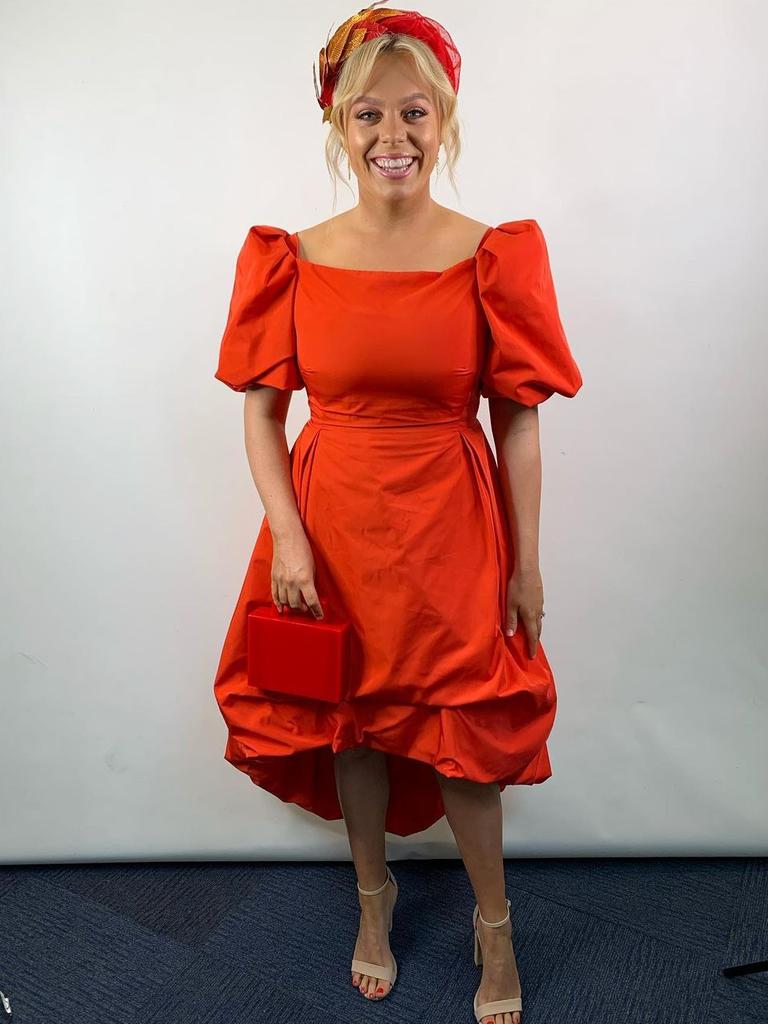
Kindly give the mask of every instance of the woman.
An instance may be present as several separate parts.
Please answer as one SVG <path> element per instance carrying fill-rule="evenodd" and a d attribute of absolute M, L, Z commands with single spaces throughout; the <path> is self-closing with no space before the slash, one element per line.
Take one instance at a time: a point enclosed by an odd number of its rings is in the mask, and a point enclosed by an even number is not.
<path fill-rule="evenodd" d="M 374 3 L 343 24 L 320 54 L 320 104 L 330 125 L 329 163 L 343 150 L 360 187 L 358 204 L 348 212 L 295 234 L 263 224 L 250 228 L 240 254 L 216 378 L 245 394 L 246 447 L 252 475 L 266 512 L 223 648 L 214 690 L 229 732 L 225 758 L 267 791 L 329 820 L 344 818 L 357 877 L 361 914 L 351 979 L 369 999 L 388 996 L 398 968 L 388 944 L 397 885 L 385 858 L 385 831 L 408 836 L 447 816 L 475 893 L 475 962 L 484 966 L 473 1009 L 482 1024 L 518 1024 L 522 1005 L 503 870 L 501 792 L 506 785 L 543 783 L 551 774 L 546 744 L 557 701 L 552 673 L 539 640 L 544 612 L 537 548 L 541 472 L 536 405 L 554 393 L 573 397 L 583 383 L 561 327 L 543 234 L 533 219 L 488 226 L 436 204 L 430 196 L 430 176 L 443 143 L 451 167 L 459 148 L 455 107 L 461 59 L 445 29 L 415 12 L 393 12 Z M 355 635 L 349 698 L 336 704 L 274 696 L 247 686 L 245 617 L 253 603 L 268 601 L 321 616 L 324 594 L 345 609 Z M 291 392 L 306 385 L 311 416 L 289 452 L 283 429 Z M 488 398 L 498 465 L 476 416 L 480 394 Z"/>

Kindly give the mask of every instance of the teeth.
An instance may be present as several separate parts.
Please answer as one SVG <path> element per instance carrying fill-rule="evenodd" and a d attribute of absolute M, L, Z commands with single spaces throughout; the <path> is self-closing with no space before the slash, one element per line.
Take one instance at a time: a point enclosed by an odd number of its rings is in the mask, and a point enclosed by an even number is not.
<path fill-rule="evenodd" d="M 410 165 L 415 158 L 411 157 L 406 158 L 391 159 L 387 158 L 375 158 L 374 162 L 379 166 L 388 169 L 399 169 Z"/>

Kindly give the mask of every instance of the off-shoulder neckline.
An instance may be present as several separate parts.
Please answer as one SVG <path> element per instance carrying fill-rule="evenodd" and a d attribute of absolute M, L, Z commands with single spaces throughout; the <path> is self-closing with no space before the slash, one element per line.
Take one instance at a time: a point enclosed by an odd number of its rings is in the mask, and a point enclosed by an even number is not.
<path fill-rule="evenodd" d="M 483 246 L 491 234 L 498 229 L 490 224 L 479 241 L 473 254 L 441 270 L 386 270 L 349 268 L 323 264 L 308 260 L 299 255 L 298 232 L 284 233 L 285 241 L 297 264 L 303 264 L 321 270 L 326 270 L 355 275 L 368 275 L 399 276 L 428 275 L 434 277 L 441 277 L 459 268 L 474 262 Z"/>

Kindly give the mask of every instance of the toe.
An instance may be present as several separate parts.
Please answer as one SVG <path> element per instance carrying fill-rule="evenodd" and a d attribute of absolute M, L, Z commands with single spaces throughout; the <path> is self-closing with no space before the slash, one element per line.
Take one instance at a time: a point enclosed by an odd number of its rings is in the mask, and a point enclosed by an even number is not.
<path fill-rule="evenodd" d="M 355 986 L 359 986 L 361 980 L 361 976 L 356 972 L 351 975 L 352 984 Z"/>

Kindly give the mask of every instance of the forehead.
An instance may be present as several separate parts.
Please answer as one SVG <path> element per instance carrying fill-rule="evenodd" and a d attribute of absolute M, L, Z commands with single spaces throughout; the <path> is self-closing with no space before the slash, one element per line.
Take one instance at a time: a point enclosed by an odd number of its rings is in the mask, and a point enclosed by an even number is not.
<path fill-rule="evenodd" d="M 427 93 L 420 91 L 415 91 L 396 99 L 396 103 L 403 104 L 419 100 L 431 101 L 431 97 Z M 385 98 L 377 96 L 364 94 L 354 96 L 352 103 L 362 103 L 362 102 L 382 105 L 387 102 Z"/>
<path fill-rule="evenodd" d="M 411 55 L 407 53 L 396 52 L 383 54 L 379 56 L 369 74 L 367 80 L 358 82 L 359 92 L 355 93 L 352 102 L 366 102 L 381 105 L 387 102 L 402 104 L 419 100 L 426 102 L 432 102 L 432 90 L 430 84 L 425 81 Z"/>

